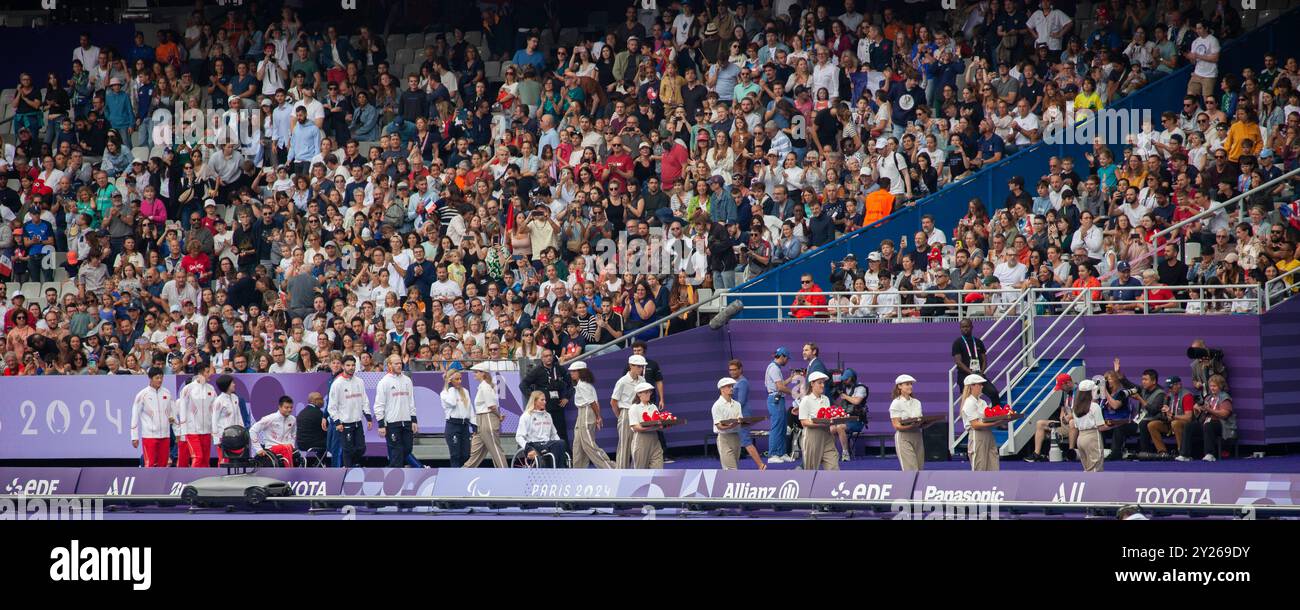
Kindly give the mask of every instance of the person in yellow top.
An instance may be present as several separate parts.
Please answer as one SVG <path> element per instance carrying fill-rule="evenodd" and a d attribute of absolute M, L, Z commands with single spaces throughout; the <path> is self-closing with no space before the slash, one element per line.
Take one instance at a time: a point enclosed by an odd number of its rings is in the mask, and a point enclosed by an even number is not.
<path fill-rule="evenodd" d="M 1235 120 L 1230 127 L 1224 145 L 1229 160 L 1235 164 L 1242 154 L 1257 155 L 1262 149 L 1262 136 L 1255 111 L 1240 104 L 1236 111 Z"/>
<path fill-rule="evenodd" d="M 1076 123 L 1086 120 L 1087 116 L 1081 116 L 1079 113 L 1084 110 L 1099 111 L 1105 106 L 1096 90 L 1096 82 L 1091 78 L 1085 78 L 1083 81 L 1082 90 L 1074 99 L 1074 105 L 1075 119 Z"/>
<path fill-rule="evenodd" d="M 1297 268 L 1300 268 L 1300 257 L 1297 253 L 1298 248 L 1295 243 L 1283 243 L 1282 250 L 1290 256 L 1285 256 L 1279 259 L 1276 265 L 1279 271 L 1279 277 Z M 1285 278 L 1287 285 L 1291 287 L 1293 291 L 1300 291 L 1300 274 L 1294 274 Z"/>

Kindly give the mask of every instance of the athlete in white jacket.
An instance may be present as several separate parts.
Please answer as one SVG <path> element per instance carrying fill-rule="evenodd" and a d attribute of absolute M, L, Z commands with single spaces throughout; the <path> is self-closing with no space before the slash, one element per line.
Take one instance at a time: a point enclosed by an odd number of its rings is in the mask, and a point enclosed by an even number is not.
<path fill-rule="evenodd" d="M 213 404 L 217 397 L 216 388 L 207 382 L 211 367 L 205 366 L 180 391 L 177 400 L 177 409 L 178 429 L 177 433 L 178 449 L 177 467 L 208 467 L 210 462 L 212 439 Z"/>
<path fill-rule="evenodd" d="M 277 411 L 267 415 L 255 422 L 250 430 L 251 446 L 259 456 L 273 453 L 283 459 L 285 466 L 293 466 L 293 454 L 296 444 L 296 435 L 297 431 L 296 418 L 292 415 L 294 403 L 290 396 L 280 396 Z"/>
<path fill-rule="evenodd" d="M 239 397 L 235 394 L 234 379 L 228 375 L 223 375 L 216 380 L 216 384 L 219 394 L 213 401 L 211 427 L 214 441 L 219 444 L 223 432 L 230 426 L 240 426 L 244 424 L 239 403 Z M 228 458 L 223 452 L 219 452 L 219 465 L 227 462 Z"/>
<path fill-rule="evenodd" d="M 367 420 L 366 429 L 373 427 L 373 415 L 364 382 L 355 376 L 356 368 L 356 357 L 349 355 L 343 359 L 343 372 L 333 382 L 329 391 L 329 412 L 337 431 L 341 434 L 343 466 L 348 467 L 359 464 L 365 453 L 365 437 L 360 423 L 363 417 Z"/>
<path fill-rule="evenodd" d="M 149 384 L 136 395 L 132 406 L 131 429 L 132 447 L 139 448 L 143 444 L 144 463 L 145 467 L 165 467 L 168 461 L 170 446 L 170 425 L 176 421 L 174 399 L 171 391 L 163 388 L 163 372 L 161 368 L 155 367 L 148 370 Z"/>
<path fill-rule="evenodd" d="M 386 439 L 390 468 L 401 468 L 406 466 L 407 456 L 411 453 L 413 445 L 413 434 L 418 432 L 418 419 L 414 399 L 413 384 L 411 378 L 403 373 L 401 356 L 392 353 L 386 363 L 388 373 L 378 382 L 374 407 L 375 418 L 378 422 L 379 432 Z"/>

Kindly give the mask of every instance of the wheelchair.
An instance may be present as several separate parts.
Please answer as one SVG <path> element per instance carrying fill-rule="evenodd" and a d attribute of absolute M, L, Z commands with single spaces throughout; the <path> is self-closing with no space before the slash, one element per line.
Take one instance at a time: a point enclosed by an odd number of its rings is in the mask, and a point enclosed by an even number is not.
<path fill-rule="evenodd" d="M 543 450 L 539 452 L 536 458 L 528 458 L 529 447 L 525 446 L 519 449 L 514 455 L 511 461 L 511 468 L 569 468 L 571 464 L 571 455 L 565 451 L 559 458 L 555 452 Z"/>

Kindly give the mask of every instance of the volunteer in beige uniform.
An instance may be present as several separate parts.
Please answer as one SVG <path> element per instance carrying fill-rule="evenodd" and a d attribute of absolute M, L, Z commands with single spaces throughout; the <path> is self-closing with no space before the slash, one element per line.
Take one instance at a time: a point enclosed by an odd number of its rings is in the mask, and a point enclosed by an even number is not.
<path fill-rule="evenodd" d="M 968 432 L 968 452 L 972 471 L 999 471 L 999 453 L 992 431 L 997 424 L 983 422 L 985 409 L 990 405 L 980 397 L 985 379 L 979 375 L 971 374 L 964 379 L 964 389 L 960 400 L 962 420 Z"/>
<path fill-rule="evenodd" d="M 659 409 L 650 401 L 656 386 L 642 380 L 635 388 L 636 401 L 626 410 L 631 434 L 630 444 L 630 468 L 639 469 L 662 469 L 664 462 L 663 450 L 658 440 L 657 430 L 643 425 L 645 415 L 653 416 Z"/>
<path fill-rule="evenodd" d="M 921 471 L 924 466 L 924 454 L 923 437 L 920 423 L 904 424 L 904 420 L 923 417 L 922 406 L 919 400 L 914 397 L 913 388 L 915 380 L 912 376 L 904 374 L 896 378 L 889 410 L 890 419 L 895 431 L 894 440 L 901 471 Z"/>
<path fill-rule="evenodd" d="M 722 470 L 737 470 L 740 453 L 740 433 L 741 425 L 738 421 L 727 424 L 720 423 L 726 420 L 734 420 L 742 417 L 741 404 L 733 398 L 736 380 L 729 377 L 724 377 L 718 381 L 717 385 L 720 395 L 712 407 L 713 430 L 717 435 L 717 444 Z"/>
<path fill-rule="evenodd" d="M 470 457 L 463 467 L 476 469 L 485 458 L 491 458 L 495 468 L 508 468 L 509 464 L 501 447 L 500 440 L 500 425 L 504 418 L 500 411 L 498 397 L 496 393 L 489 363 L 481 361 L 470 368 L 479 382 L 473 401 L 477 429 L 471 440 Z"/>
<path fill-rule="evenodd" d="M 809 393 L 799 399 L 798 408 L 799 418 L 803 427 L 802 442 L 803 470 L 839 470 L 839 456 L 828 425 L 817 424 L 812 421 L 817 415 L 818 410 L 829 407 L 830 403 L 824 392 L 829 376 L 819 371 L 808 375 Z"/>
<path fill-rule="evenodd" d="M 644 371 L 646 364 L 645 357 L 638 355 L 631 355 L 628 360 L 629 371 L 617 381 L 611 396 L 611 406 L 617 416 L 618 440 L 615 463 L 617 468 L 628 468 L 630 463 L 630 443 L 632 436 L 629 426 L 628 411 L 637 401 L 637 394 L 636 387 L 645 382 Z"/>
<path fill-rule="evenodd" d="M 574 402 L 578 409 L 578 413 L 573 436 L 573 468 L 585 468 L 592 463 L 598 468 L 608 469 L 614 468 L 614 464 L 603 449 L 594 440 L 594 431 L 603 427 L 603 419 L 600 414 L 599 405 L 592 374 L 585 361 L 576 361 L 568 367 L 574 387 Z"/>
<path fill-rule="evenodd" d="M 1098 428 L 1105 424 L 1104 416 L 1100 407 L 1093 398 L 1098 386 L 1091 380 L 1084 380 L 1079 385 L 1073 404 L 1073 418 L 1070 425 L 1078 431 L 1076 449 L 1085 472 L 1102 472 L 1104 467 L 1103 442 Z"/>

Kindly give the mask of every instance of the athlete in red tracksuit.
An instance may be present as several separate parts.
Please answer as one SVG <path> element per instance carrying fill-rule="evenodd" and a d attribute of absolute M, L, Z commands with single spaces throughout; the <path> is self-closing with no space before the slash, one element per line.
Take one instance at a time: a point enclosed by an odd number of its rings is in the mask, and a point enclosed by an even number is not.
<path fill-rule="evenodd" d="M 148 467 L 165 467 L 168 461 L 170 445 L 170 425 L 176 421 L 174 399 L 171 391 L 163 388 L 163 372 L 161 368 L 155 367 L 148 370 L 149 385 L 138 393 L 133 402 L 131 421 L 131 430 L 132 446 L 138 448 L 143 445 L 144 465 Z"/>
<path fill-rule="evenodd" d="M 217 397 L 216 389 L 206 381 L 211 369 L 204 368 L 192 378 L 191 382 L 182 388 L 177 398 L 178 432 L 178 450 L 177 467 L 210 467 L 212 440 L 213 403 Z"/>
<path fill-rule="evenodd" d="M 294 404 L 290 396 L 281 396 L 277 412 L 269 414 L 253 424 L 250 430 L 251 447 L 258 454 L 273 453 L 281 459 L 284 466 L 292 466 L 297 431 L 296 420 L 292 413 Z"/>

